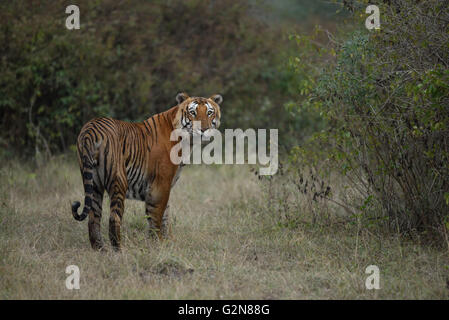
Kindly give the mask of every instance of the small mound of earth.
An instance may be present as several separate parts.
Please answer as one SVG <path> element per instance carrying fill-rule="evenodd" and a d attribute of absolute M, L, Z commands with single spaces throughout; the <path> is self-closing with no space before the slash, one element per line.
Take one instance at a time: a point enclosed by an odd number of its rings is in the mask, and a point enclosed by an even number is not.
<path fill-rule="evenodd" d="M 147 281 L 151 279 L 151 273 L 154 274 L 166 276 L 171 277 L 176 277 L 178 278 L 186 275 L 194 273 L 194 269 L 186 267 L 185 265 L 173 259 L 168 259 L 157 264 L 150 269 L 149 272 L 145 271 L 139 273 L 139 275 L 145 283 Z"/>
<path fill-rule="evenodd" d="M 194 269 L 186 267 L 186 266 L 179 262 L 175 260 L 170 259 L 170 260 L 163 261 L 159 263 L 153 268 L 153 272 L 158 274 L 162 274 L 162 275 L 179 277 L 184 275 L 193 273 Z"/>

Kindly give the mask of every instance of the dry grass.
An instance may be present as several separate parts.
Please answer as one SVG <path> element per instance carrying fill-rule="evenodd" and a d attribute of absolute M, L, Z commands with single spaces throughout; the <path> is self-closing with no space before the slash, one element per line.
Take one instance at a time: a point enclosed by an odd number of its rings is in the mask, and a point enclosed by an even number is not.
<path fill-rule="evenodd" d="M 0 176 L 0 299 L 379 299 L 448 299 L 449 291 L 446 282 L 449 277 L 449 259 L 447 250 L 427 247 L 392 236 L 379 237 L 352 225 L 314 225 L 309 223 L 286 226 L 279 222 L 279 212 L 267 210 L 266 194 L 262 192 L 260 183 L 245 166 L 187 167 L 172 194 L 171 203 L 172 240 L 157 243 L 148 239 L 142 203 L 127 200 L 123 228 L 124 241 L 122 253 L 98 253 L 90 249 L 87 233 L 87 222 L 78 223 L 70 214 L 70 201 L 82 199 L 82 185 L 80 175 L 73 156 L 57 158 L 33 173 L 31 167 L 10 162 L 1 166 Z M 381 290 L 365 290 L 365 268 L 372 264 L 379 266 L 381 274 Z M 73 263 L 81 269 L 80 290 L 68 290 L 65 286 L 65 268 Z M 108 203 L 107 199 L 103 216 L 103 235 L 107 241 Z M 307 220 L 308 212 L 292 212 Z"/>

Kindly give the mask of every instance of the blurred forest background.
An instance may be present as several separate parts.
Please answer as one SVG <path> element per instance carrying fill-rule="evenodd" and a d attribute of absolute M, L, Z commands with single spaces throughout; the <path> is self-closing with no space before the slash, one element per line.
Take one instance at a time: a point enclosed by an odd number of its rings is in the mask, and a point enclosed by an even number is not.
<path fill-rule="evenodd" d="M 0 158 L 44 158 L 70 150 L 82 125 L 95 116 L 106 116 L 137 122 L 173 106 L 176 93 L 182 91 L 198 96 L 220 93 L 224 96 L 222 128 L 279 128 L 279 142 L 288 162 L 288 178 L 315 201 L 322 199 L 338 204 L 353 218 L 408 234 L 419 233 L 448 242 L 449 219 L 449 17 L 448 2 L 442 0 L 420 1 L 403 0 L 369 1 L 379 6 L 381 14 L 381 30 L 366 30 L 365 25 L 367 1 L 299 1 L 228 0 L 218 1 L 186 0 L 156 1 L 134 0 L 76 1 L 81 13 L 81 30 L 65 29 L 65 7 L 72 3 L 63 0 L 45 1 L 1 1 L 0 9 Z M 336 189 L 331 181 L 336 174 L 340 178 Z M 302 171 L 310 172 L 308 181 Z"/>
<path fill-rule="evenodd" d="M 318 1 L 240 1 L 236 0 L 210 1 L 189 0 L 185 1 L 151 1 L 143 0 L 121 1 L 77 1 L 81 14 L 81 29 L 70 31 L 65 28 L 65 8 L 71 1 L 3 1 L 0 6 L 0 41 L 3 45 L 1 49 L 0 108 L 2 154 L 17 151 L 22 155 L 34 155 L 36 151 L 50 154 L 64 151 L 75 143 L 76 137 L 83 123 L 97 116 L 108 116 L 131 121 L 139 121 L 173 106 L 177 92 L 184 91 L 197 96 L 207 96 L 219 91 L 225 98 L 223 128 L 280 128 L 287 145 L 292 146 L 295 141 L 308 133 L 303 130 L 310 125 L 292 112 L 285 112 L 284 104 L 296 100 L 297 77 L 287 65 L 289 56 L 293 54 L 293 46 L 287 35 L 311 28 L 316 21 L 332 26 L 338 17 L 336 5 Z"/>

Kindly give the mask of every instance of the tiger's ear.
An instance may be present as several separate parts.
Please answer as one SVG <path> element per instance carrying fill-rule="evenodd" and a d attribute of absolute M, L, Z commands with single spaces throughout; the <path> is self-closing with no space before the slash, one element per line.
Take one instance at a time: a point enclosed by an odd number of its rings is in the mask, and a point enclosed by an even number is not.
<path fill-rule="evenodd" d="M 216 94 L 212 96 L 208 99 L 210 99 L 216 103 L 220 105 L 223 101 L 223 99 L 221 95 L 220 94 Z"/>
<path fill-rule="evenodd" d="M 184 92 L 180 92 L 182 93 L 178 93 L 176 97 L 176 102 L 177 100 L 178 104 L 180 104 L 184 101 L 190 97 Z"/>

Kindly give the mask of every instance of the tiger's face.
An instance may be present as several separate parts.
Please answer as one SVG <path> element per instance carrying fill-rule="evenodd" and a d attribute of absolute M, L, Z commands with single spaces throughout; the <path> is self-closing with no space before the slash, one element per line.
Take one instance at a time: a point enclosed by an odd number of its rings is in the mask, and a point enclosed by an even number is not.
<path fill-rule="evenodd" d="M 179 93 L 176 98 L 179 106 L 177 124 L 175 127 L 186 131 L 191 135 L 197 135 L 201 136 L 209 129 L 218 129 L 221 115 L 219 106 L 223 100 L 222 96 L 218 94 L 214 95 L 209 98 L 197 97 L 190 97 L 185 93 Z"/>

